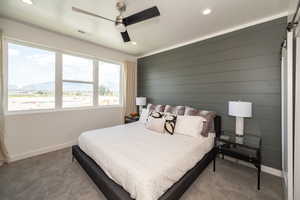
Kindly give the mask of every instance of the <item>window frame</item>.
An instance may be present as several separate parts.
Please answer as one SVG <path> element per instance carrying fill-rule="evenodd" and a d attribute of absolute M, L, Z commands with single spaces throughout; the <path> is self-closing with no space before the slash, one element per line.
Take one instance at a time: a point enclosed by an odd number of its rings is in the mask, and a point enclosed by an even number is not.
<path fill-rule="evenodd" d="M 65 50 L 62 50 L 45 46 L 17 40 L 15 39 L 4 37 L 3 46 L 2 45 L 3 53 L 3 94 L 4 114 L 7 115 L 30 114 L 39 113 L 48 113 L 60 111 L 81 110 L 97 109 L 106 108 L 123 108 L 123 81 L 124 64 L 120 62 L 97 57 L 95 57 L 78 53 Z M 49 51 L 55 52 L 55 108 L 43 109 L 15 110 L 8 110 L 8 47 L 9 43 Z M 119 104 L 109 105 L 99 105 L 99 99 L 98 86 L 99 80 L 98 74 L 99 68 L 99 62 L 101 61 L 106 62 L 114 64 L 120 65 L 120 85 L 119 100 Z M 69 107 L 63 107 L 63 82 L 83 83 L 87 83 L 93 85 L 93 103 L 91 106 Z M 85 81 L 67 80 L 63 80 L 63 54 L 93 60 L 93 81 Z"/>
<path fill-rule="evenodd" d="M 108 61 L 102 59 L 100 60 L 95 61 L 97 62 L 97 70 L 98 68 L 97 74 L 96 76 L 98 77 L 97 84 L 97 98 L 99 98 L 99 93 L 98 89 L 99 85 L 99 62 L 105 62 L 107 63 L 120 65 L 120 70 L 119 79 L 120 77 L 119 84 L 119 104 L 107 105 L 100 105 L 99 103 L 99 99 L 97 99 L 97 105 L 100 106 L 105 106 L 103 107 L 112 106 L 116 106 L 123 105 L 123 89 L 124 75 L 123 77 L 124 71 L 124 64 L 121 64 L 116 62 Z"/>
<path fill-rule="evenodd" d="M 75 55 L 67 53 L 61 53 L 62 65 L 61 74 L 62 79 L 61 80 L 62 87 L 61 106 L 60 108 L 65 109 L 79 108 L 86 107 L 90 107 L 97 106 L 97 105 L 95 101 L 95 92 L 98 92 L 96 91 L 95 90 L 95 83 L 96 79 L 98 80 L 97 76 L 96 78 L 95 75 L 95 71 L 99 70 L 97 65 L 95 65 L 95 59 L 85 57 L 77 55 Z M 92 105 L 90 106 L 83 106 L 67 107 L 63 107 L 63 84 L 65 83 L 77 83 L 88 84 L 92 85 L 93 91 L 92 101 Z M 92 61 L 93 74 L 92 75 L 92 81 L 82 81 L 78 80 L 64 79 L 63 76 L 63 70 L 64 64 L 63 57 L 64 55 L 73 56 L 73 57 L 77 57 L 90 60 Z"/>

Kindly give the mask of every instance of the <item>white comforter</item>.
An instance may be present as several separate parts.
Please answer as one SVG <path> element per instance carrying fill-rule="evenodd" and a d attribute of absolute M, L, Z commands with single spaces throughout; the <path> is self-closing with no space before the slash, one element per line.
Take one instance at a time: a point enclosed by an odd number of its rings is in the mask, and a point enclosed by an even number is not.
<path fill-rule="evenodd" d="M 213 146 L 213 136 L 197 138 L 181 135 L 160 134 L 149 130 L 140 122 L 137 122 L 129 124 L 89 131 L 82 133 L 79 138 L 79 147 L 92 158 L 105 172 L 109 177 L 129 192 L 132 198 L 139 200 L 153 200 L 157 199 L 170 187 L 176 182 L 204 156 Z"/>

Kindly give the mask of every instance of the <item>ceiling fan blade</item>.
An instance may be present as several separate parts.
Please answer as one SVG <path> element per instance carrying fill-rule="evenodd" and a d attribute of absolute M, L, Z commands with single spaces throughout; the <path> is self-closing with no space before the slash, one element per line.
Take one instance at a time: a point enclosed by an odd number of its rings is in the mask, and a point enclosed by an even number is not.
<path fill-rule="evenodd" d="M 106 20 L 113 22 L 115 22 L 115 21 L 99 15 L 86 11 L 75 7 L 72 7 L 72 9 L 73 11 L 88 15 L 100 18 Z"/>
<path fill-rule="evenodd" d="M 126 26 L 140 22 L 154 17 L 160 16 L 160 13 L 157 7 L 155 6 L 150 8 L 137 13 L 127 17 L 123 19 L 123 22 L 125 26 Z"/>
<path fill-rule="evenodd" d="M 129 35 L 127 31 L 123 32 L 120 32 L 124 42 L 129 42 L 130 40 L 130 39 Z"/>

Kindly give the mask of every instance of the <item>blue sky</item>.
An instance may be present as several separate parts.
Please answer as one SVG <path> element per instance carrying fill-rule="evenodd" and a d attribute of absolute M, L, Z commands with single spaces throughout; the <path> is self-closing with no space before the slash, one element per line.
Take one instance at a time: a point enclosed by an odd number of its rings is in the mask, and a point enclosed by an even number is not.
<path fill-rule="evenodd" d="M 29 85 L 48 82 L 55 82 L 55 53 L 50 51 L 43 50 L 19 45 L 10 43 L 8 45 L 8 77 L 9 85 L 13 85 L 19 88 Z M 67 55 L 63 55 L 63 79 L 69 80 L 92 81 L 93 79 L 93 61 L 89 59 Z M 119 88 L 119 80 L 116 76 L 120 74 L 120 69 L 119 65 L 103 62 L 99 62 L 99 84 L 103 84 L 113 89 Z"/>
<path fill-rule="evenodd" d="M 22 46 L 10 43 L 8 45 L 8 75 L 9 85 L 14 85 L 20 87 L 37 83 L 49 82 L 53 82 L 55 79 L 55 53 L 43 50 L 27 47 Z"/>

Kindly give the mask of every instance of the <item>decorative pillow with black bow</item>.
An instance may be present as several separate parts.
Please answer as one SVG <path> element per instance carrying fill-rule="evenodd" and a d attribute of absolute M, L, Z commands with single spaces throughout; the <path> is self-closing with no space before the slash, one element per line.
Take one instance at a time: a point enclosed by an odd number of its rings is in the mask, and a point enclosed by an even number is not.
<path fill-rule="evenodd" d="M 155 131 L 161 133 L 168 133 L 172 135 L 174 134 L 175 127 L 177 118 L 177 116 L 173 114 L 168 113 L 164 113 L 160 112 L 152 111 L 149 115 L 147 122 L 146 127 L 147 128 L 153 131 Z"/>
<path fill-rule="evenodd" d="M 175 128 L 177 117 L 177 115 L 167 113 L 167 114 L 164 115 L 165 120 L 164 129 L 166 132 L 172 135 L 174 134 Z"/>

